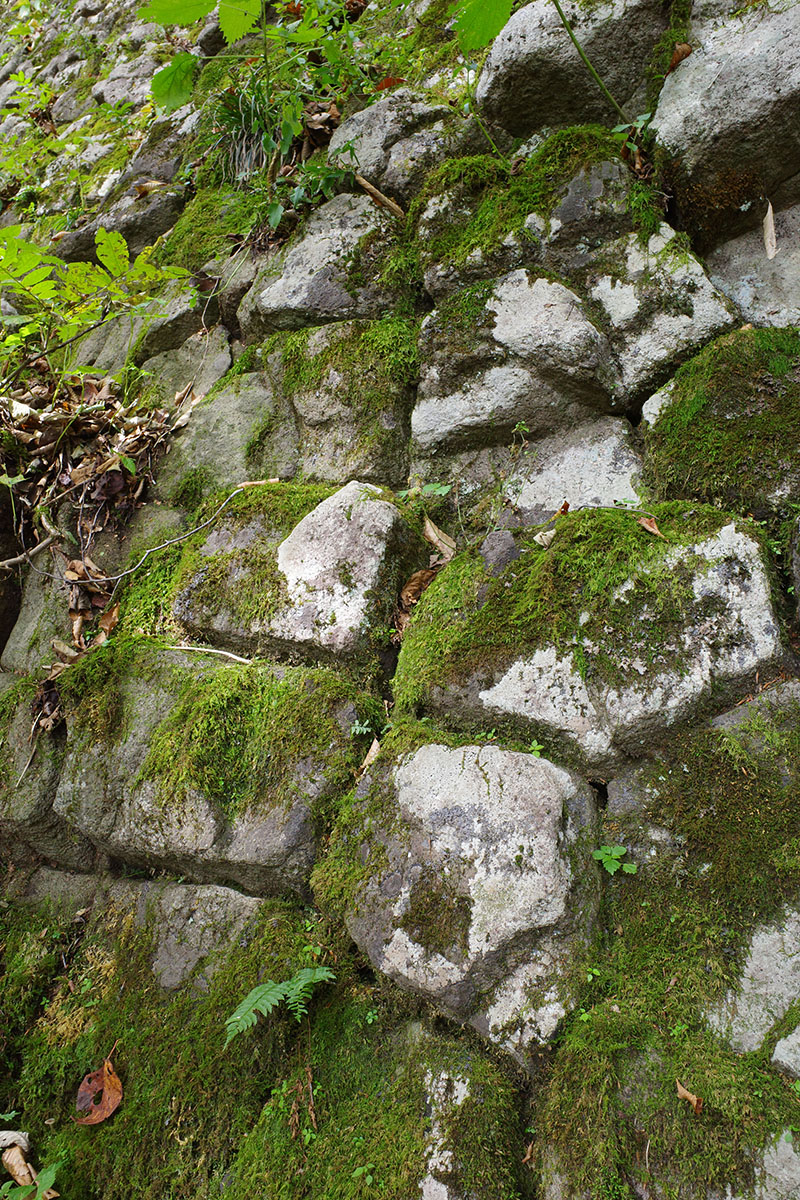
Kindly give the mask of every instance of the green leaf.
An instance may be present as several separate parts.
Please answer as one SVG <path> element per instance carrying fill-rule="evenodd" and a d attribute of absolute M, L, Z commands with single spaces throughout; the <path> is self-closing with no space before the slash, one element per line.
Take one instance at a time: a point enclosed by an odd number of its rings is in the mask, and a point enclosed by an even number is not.
<path fill-rule="evenodd" d="M 221 0 L 219 7 L 219 21 L 221 30 L 229 45 L 238 40 L 250 31 L 256 24 L 260 15 L 260 0 Z"/>
<path fill-rule="evenodd" d="M 276 229 L 280 223 L 285 210 L 283 204 L 278 200 L 273 200 L 270 204 L 267 210 L 267 219 L 269 224 L 272 229 Z"/>
<path fill-rule="evenodd" d="M 136 465 L 134 460 L 130 457 L 126 455 L 120 455 L 120 461 L 130 475 L 135 477 L 136 473 Z"/>
<path fill-rule="evenodd" d="M 102 227 L 97 230 L 95 237 L 97 258 L 109 272 L 113 276 L 119 276 L 127 273 L 130 265 L 128 246 L 122 234 L 117 231 L 107 231 Z"/>
<path fill-rule="evenodd" d="M 35 1192 L 36 1200 L 40 1200 L 53 1185 L 56 1175 L 62 1164 L 60 1161 L 45 1168 L 38 1174 L 36 1188 Z"/>
<path fill-rule="evenodd" d="M 284 984 L 278 984 L 270 980 L 252 989 L 226 1022 L 227 1034 L 225 1048 L 233 1038 L 256 1024 L 257 1014 L 268 1015 L 284 998 Z"/>
<path fill-rule="evenodd" d="M 215 0 L 152 0 L 149 4 L 139 10 L 137 14 L 140 18 L 164 25 L 176 24 L 185 26 L 192 24 L 212 11 L 215 6 Z"/>
<path fill-rule="evenodd" d="M 183 106 L 191 98 L 193 77 L 198 64 L 198 58 L 186 52 L 180 52 L 152 78 L 151 90 L 155 103 L 169 113 Z"/>
<path fill-rule="evenodd" d="M 323 966 L 312 968 L 303 968 L 284 984 L 286 1004 L 297 1021 L 307 1012 L 307 1004 L 316 983 L 335 980 L 335 975 L 329 968 Z"/>
<path fill-rule="evenodd" d="M 454 23 L 459 46 L 463 53 L 483 48 L 496 37 L 508 21 L 511 14 L 511 0 L 467 0 L 457 7 L 457 15 Z"/>
<path fill-rule="evenodd" d="M 635 863 L 623 863 L 622 868 L 623 872 L 629 874 L 633 874 L 637 873 L 638 868 Z"/>

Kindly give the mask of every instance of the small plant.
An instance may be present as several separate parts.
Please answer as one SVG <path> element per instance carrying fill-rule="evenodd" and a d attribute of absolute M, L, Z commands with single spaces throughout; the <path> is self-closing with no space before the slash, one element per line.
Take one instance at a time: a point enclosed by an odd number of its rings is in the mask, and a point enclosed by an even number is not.
<path fill-rule="evenodd" d="M 57 1172 L 62 1164 L 59 1162 L 44 1169 L 39 1173 L 36 1184 L 20 1185 L 13 1181 L 9 1180 L 0 1187 L 0 1197 L 12 1200 L 42 1200 L 52 1187 Z"/>
<path fill-rule="evenodd" d="M 283 1002 L 298 1022 L 306 1015 L 308 1002 L 315 986 L 319 983 L 335 980 L 335 974 L 326 966 L 300 968 L 289 980 L 276 983 L 270 980 L 252 989 L 226 1022 L 226 1037 L 225 1048 L 238 1035 L 255 1026 L 258 1014 L 267 1016 Z"/>
<path fill-rule="evenodd" d="M 368 1186 L 372 1185 L 374 1181 L 374 1174 L 376 1167 L 374 1163 L 367 1163 L 353 1170 L 352 1178 L 360 1180 Z"/>
<path fill-rule="evenodd" d="M 626 847 L 619 845 L 604 845 L 593 851 L 593 857 L 598 860 L 609 874 L 614 875 L 621 869 L 625 874 L 635 874 L 638 869 L 636 863 L 621 861 L 627 853 Z"/>
<path fill-rule="evenodd" d="M 365 1015 L 364 1019 L 366 1024 L 369 1025 L 375 1024 L 378 1020 L 379 1016 L 377 1008 L 370 1008 Z"/>
<path fill-rule="evenodd" d="M 544 749 L 544 745 L 534 738 L 529 744 L 527 752 L 537 758 L 541 756 L 541 753 Z"/>
<path fill-rule="evenodd" d="M 412 500 L 429 498 L 436 496 L 447 496 L 453 489 L 454 485 L 437 482 L 433 482 L 422 485 L 418 484 L 408 489 L 397 492 L 398 499 L 408 499 Z"/>

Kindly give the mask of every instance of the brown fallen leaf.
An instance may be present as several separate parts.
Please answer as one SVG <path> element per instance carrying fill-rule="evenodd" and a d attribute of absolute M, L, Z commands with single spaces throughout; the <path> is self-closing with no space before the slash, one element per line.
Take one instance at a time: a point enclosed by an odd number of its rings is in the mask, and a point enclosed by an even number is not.
<path fill-rule="evenodd" d="M 420 569 L 412 574 L 401 590 L 400 599 L 403 609 L 408 610 L 416 603 L 438 573 L 435 569 Z"/>
<path fill-rule="evenodd" d="M 527 1146 L 525 1155 L 522 1160 L 522 1164 L 525 1165 L 532 1161 L 533 1155 L 534 1142 L 532 1140 Z"/>
<path fill-rule="evenodd" d="M 533 541 L 545 548 L 548 548 L 556 536 L 556 530 L 553 529 L 541 531 L 533 537 Z"/>
<path fill-rule="evenodd" d="M 14 1145 L 3 1151 L 1 1160 L 2 1164 L 12 1177 L 15 1183 L 21 1186 L 35 1186 L 38 1178 L 37 1172 L 27 1160 L 22 1145 Z M 50 1187 L 43 1194 L 43 1200 L 57 1200 L 60 1194 Z"/>
<path fill-rule="evenodd" d="M 360 777 L 376 759 L 380 751 L 380 744 L 377 738 L 373 738 L 372 743 L 363 761 L 357 771 L 355 776 Z"/>
<path fill-rule="evenodd" d="M 665 74 L 668 75 L 683 61 L 692 53 L 692 46 L 687 43 L 676 43 L 674 49 L 669 65 Z"/>
<path fill-rule="evenodd" d="M 638 522 L 645 530 L 665 540 L 664 536 L 660 531 L 654 518 L 650 517 L 639 517 Z"/>
<path fill-rule="evenodd" d="M 123 1094 L 122 1084 L 115 1071 L 109 1055 L 99 1070 L 90 1073 L 83 1079 L 78 1090 L 75 1107 L 79 1113 L 86 1114 L 75 1118 L 76 1123 L 83 1125 L 94 1125 L 106 1120 L 118 1107 L 121 1102 Z"/>
<path fill-rule="evenodd" d="M 681 1083 L 676 1078 L 677 1093 L 679 1098 L 687 1101 L 691 1106 L 696 1115 L 700 1115 L 703 1105 L 703 1100 L 683 1087 Z"/>
<path fill-rule="evenodd" d="M 774 258 L 778 251 L 773 209 L 770 201 L 768 201 L 767 211 L 763 220 L 763 233 L 766 257 L 769 261 Z"/>
<path fill-rule="evenodd" d="M 457 546 L 454 540 L 440 529 L 435 524 L 426 514 L 423 525 L 423 537 L 436 547 L 444 558 L 445 562 L 449 562 L 456 552 Z"/>
<path fill-rule="evenodd" d="M 385 90 L 406 82 L 405 78 L 388 75 L 375 85 L 375 90 L 380 91 Z"/>
<path fill-rule="evenodd" d="M 85 619 L 84 612 L 73 609 L 70 609 L 69 614 L 71 624 L 72 640 L 75 647 L 79 650 L 84 650 L 86 646 L 82 633 L 83 624 Z"/>

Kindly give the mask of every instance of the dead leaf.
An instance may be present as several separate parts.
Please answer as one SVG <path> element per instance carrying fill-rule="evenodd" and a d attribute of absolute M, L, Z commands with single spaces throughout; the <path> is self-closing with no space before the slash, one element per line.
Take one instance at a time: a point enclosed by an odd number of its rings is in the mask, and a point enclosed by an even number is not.
<path fill-rule="evenodd" d="M 423 537 L 436 547 L 444 558 L 445 562 L 449 562 L 455 554 L 457 548 L 456 543 L 452 538 L 436 526 L 426 514 L 423 526 Z"/>
<path fill-rule="evenodd" d="M 83 652 L 72 646 L 70 646 L 59 638 L 54 638 L 51 643 L 53 649 L 62 663 L 71 664 L 83 657 Z"/>
<path fill-rule="evenodd" d="M 525 1165 L 531 1162 L 533 1157 L 534 1142 L 532 1140 L 527 1146 L 525 1155 L 522 1160 L 522 1164 Z"/>
<path fill-rule="evenodd" d="M 82 630 L 85 618 L 83 611 L 77 611 L 74 609 L 70 609 L 69 615 L 71 622 L 71 628 L 73 645 L 80 650 L 85 649 L 85 641 L 82 635 Z"/>
<path fill-rule="evenodd" d="M 411 619 L 411 615 L 408 611 L 398 610 L 394 617 L 394 630 L 391 635 L 390 639 L 392 643 L 396 645 L 400 644 Z"/>
<path fill-rule="evenodd" d="M 569 510 L 570 506 L 569 501 L 565 500 L 560 507 L 555 515 L 558 516 L 565 515 Z"/>
<path fill-rule="evenodd" d="M 534 536 L 533 541 L 546 549 L 550 546 L 556 535 L 556 529 L 551 529 L 549 530 L 544 530 Z"/>
<path fill-rule="evenodd" d="M 87 1075 L 81 1083 L 77 1094 L 75 1107 L 78 1112 L 86 1115 L 75 1118 L 76 1123 L 83 1125 L 95 1125 L 107 1119 L 118 1107 L 121 1102 L 123 1094 L 122 1084 L 115 1071 L 110 1056 L 104 1061 L 102 1068 Z"/>
<path fill-rule="evenodd" d="M 385 90 L 406 82 L 405 78 L 388 75 L 375 85 L 375 90 L 380 91 Z"/>
<path fill-rule="evenodd" d="M 676 1078 L 677 1093 L 679 1098 L 687 1101 L 691 1106 L 696 1115 L 700 1115 L 703 1105 L 703 1100 L 683 1087 L 681 1083 Z"/>
<path fill-rule="evenodd" d="M 668 75 L 683 61 L 692 53 L 692 46 L 687 43 L 675 43 L 675 48 L 665 75 Z"/>
<path fill-rule="evenodd" d="M 647 531 L 665 540 L 664 536 L 659 530 L 654 518 L 642 516 L 638 518 L 638 523 Z"/>
<path fill-rule="evenodd" d="M 145 197 L 156 191 L 161 190 L 169 186 L 166 182 L 152 179 L 138 182 L 134 185 L 134 189 L 137 196 L 141 197 Z"/>
<path fill-rule="evenodd" d="M 22 1146 L 18 1144 L 10 1147 L 4 1151 L 0 1160 L 15 1182 L 21 1186 L 35 1186 L 37 1181 L 37 1172 L 27 1160 Z M 57 1200 L 60 1194 L 50 1187 L 43 1194 L 43 1200 Z"/>
<path fill-rule="evenodd" d="M 114 630 L 119 622 L 120 603 L 118 601 L 113 607 L 109 609 L 101 615 L 98 621 L 98 625 L 101 631 L 105 633 L 108 638 Z"/>
<path fill-rule="evenodd" d="M 376 759 L 380 751 L 380 744 L 377 738 L 373 738 L 372 743 L 364 759 L 356 773 L 357 777 L 360 777 Z"/>
<path fill-rule="evenodd" d="M 402 608 L 408 611 L 416 603 L 438 573 L 435 569 L 421 569 L 413 573 L 401 590 L 400 597 Z"/>
<path fill-rule="evenodd" d="M 763 233 L 766 257 L 769 261 L 774 258 L 778 251 L 772 204 L 768 200 L 768 207 L 763 222 Z"/>

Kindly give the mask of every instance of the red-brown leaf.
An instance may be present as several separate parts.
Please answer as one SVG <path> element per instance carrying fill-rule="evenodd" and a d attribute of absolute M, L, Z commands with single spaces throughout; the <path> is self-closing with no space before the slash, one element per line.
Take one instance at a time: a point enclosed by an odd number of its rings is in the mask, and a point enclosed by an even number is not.
<path fill-rule="evenodd" d="M 123 1094 L 122 1084 L 116 1073 L 109 1056 L 104 1062 L 102 1068 L 87 1075 L 81 1083 L 77 1094 L 75 1107 L 79 1113 L 86 1114 L 75 1118 L 77 1124 L 94 1125 L 106 1120 L 118 1107 L 121 1102 Z"/>

